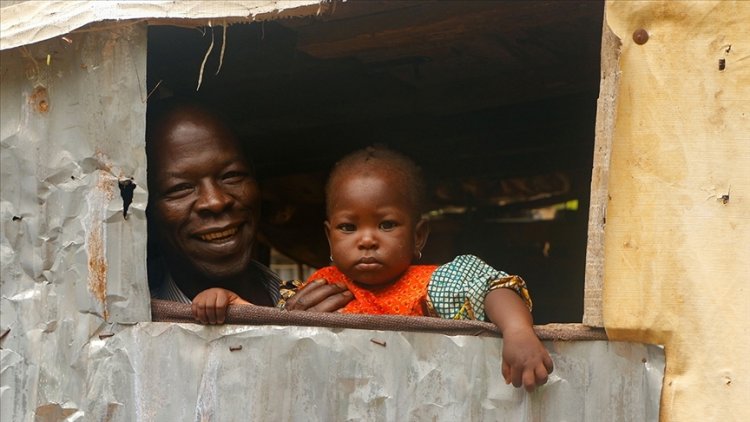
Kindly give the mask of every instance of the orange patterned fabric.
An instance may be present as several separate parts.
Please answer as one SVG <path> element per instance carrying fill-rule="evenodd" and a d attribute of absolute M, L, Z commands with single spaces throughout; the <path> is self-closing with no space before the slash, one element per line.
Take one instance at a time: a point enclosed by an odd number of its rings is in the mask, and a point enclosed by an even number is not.
<path fill-rule="evenodd" d="M 425 305 L 427 297 L 427 286 L 433 273 L 438 266 L 432 265 L 418 265 L 409 267 L 405 273 L 395 282 L 384 287 L 376 289 L 366 289 L 355 283 L 336 268 L 332 266 L 322 268 L 309 277 L 308 282 L 318 279 L 325 279 L 329 284 L 344 283 L 353 294 L 355 298 L 343 308 L 341 312 L 348 313 L 385 315 L 408 315 L 421 316 L 426 314 Z"/>

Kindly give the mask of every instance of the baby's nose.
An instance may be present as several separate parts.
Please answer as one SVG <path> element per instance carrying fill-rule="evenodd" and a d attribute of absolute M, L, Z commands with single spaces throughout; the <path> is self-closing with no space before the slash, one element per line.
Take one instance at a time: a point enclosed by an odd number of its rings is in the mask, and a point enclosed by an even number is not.
<path fill-rule="evenodd" d="M 364 248 L 369 249 L 377 247 L 377 240 L 372 231 L 364 230 L 360 239 L 359 244 L 360 248 Z"/>

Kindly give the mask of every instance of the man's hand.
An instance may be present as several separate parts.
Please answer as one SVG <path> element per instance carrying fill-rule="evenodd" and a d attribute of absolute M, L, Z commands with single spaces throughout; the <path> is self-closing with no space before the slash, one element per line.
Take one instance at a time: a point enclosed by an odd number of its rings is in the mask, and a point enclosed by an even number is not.
<path fill-rule="evenodd" d="M 319 312 L 334 312 L 340 310 L 354 298 L 353 294 L 342 284 L 327 284 L 326 280 L 322 279 L 317 279 L 303 287 L 293 296 L 288 300 L 284 309 L 291 311 L 295 310 L 299 310 Z"/>
<path fill-rule="evenodd" d="M 199 293 L 192 301 L 192 311 L 196 320 L 204 324 L 223 324 L 225 320 L 228 306 L 235 304 L 251 304 L 232 291 L 221 288 L 210 288 Z"/>
<path fill-rule="evenodd" d="M 553 362 L 547 350 L 530 327 L 520 327 L 516 329 L 509 329 L 503 332 L 502 373 L 507 385 L 511 383 L 516 387 L 524 387 L 528 392 L 532 392 L 535 388 L 546 383 L 549 375 L 553 370 Z"/>

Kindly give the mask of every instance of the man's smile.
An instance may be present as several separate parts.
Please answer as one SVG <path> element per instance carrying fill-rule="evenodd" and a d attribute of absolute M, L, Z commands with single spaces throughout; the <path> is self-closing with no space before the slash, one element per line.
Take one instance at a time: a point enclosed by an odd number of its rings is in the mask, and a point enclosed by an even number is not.
<path fill-rule="evenodd" d="M 234 227 L 228 229 L 206 233 L 199 235 L 199 238 L 204 241 L 209 241 L 211 242 L 224 240 L 233 236 L 239 231 L 238 227 Z"/>

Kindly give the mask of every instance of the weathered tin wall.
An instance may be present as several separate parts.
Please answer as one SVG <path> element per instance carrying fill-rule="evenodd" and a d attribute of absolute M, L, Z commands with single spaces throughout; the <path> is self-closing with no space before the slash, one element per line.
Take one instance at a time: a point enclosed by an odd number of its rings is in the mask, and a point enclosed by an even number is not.
<path fill-rule="evenodd" d="M 750 281 L 750 99 L 750 1 L 637 2 L 612 0 L 606 6 L 606 22 L 623 43 L 619 63 L 620 79 L 612 142 L 608 207 L 605 231 L 604 323 L 610 338 L 664 344 L 668 363 L 662 398 L 662 418 L 669 421 L 706 420 L 750 420 L 750 302 L 747 297 Z"/>
<path fill-rule="evenodd" d="M 36 411 L 37 416 L 55 413 L 69 401 L 77 408 L 88 387 L 85 351 L 91 338 L 110 321 L 128 322 L 147 321 L 150 315 L 145 266 L 145 155 L 144 148 L 145 116 L 146 26 L 142 24 L 111 30 L 76 34 L 0 53 L 0 125 L 0 262 L 2 266 L 0 329 L 4 334 L 2 341 L 2 420 L 31 420 Z M 126 220 L 118 183 L 134 182 L 136 186 Z"/>
<path fill-rule="evenodd" d="M 625 343 L 591 342 L 547 342 L 557 366 L 547 386 L 532 395 L 504 384 L 500 375 L 500 338 L 460 336 L 452 337 L 438 334 L 325 329 L 310 327 L 241 326 L 203 327 L 192 324 L 152 323 L 129 327 L 104 340 L 93 339 L 84 352 L 94 362 L 88 366 L 92 382 L 85 403 L 95 415 L 112 414 L 112 420 L 193 420 L 197 421 L 266 420 L 337 420 L 398 421 L 402 420 L 573 421 L 655 421 L 663 368 L 663 352 L 657 347 Z"/>

